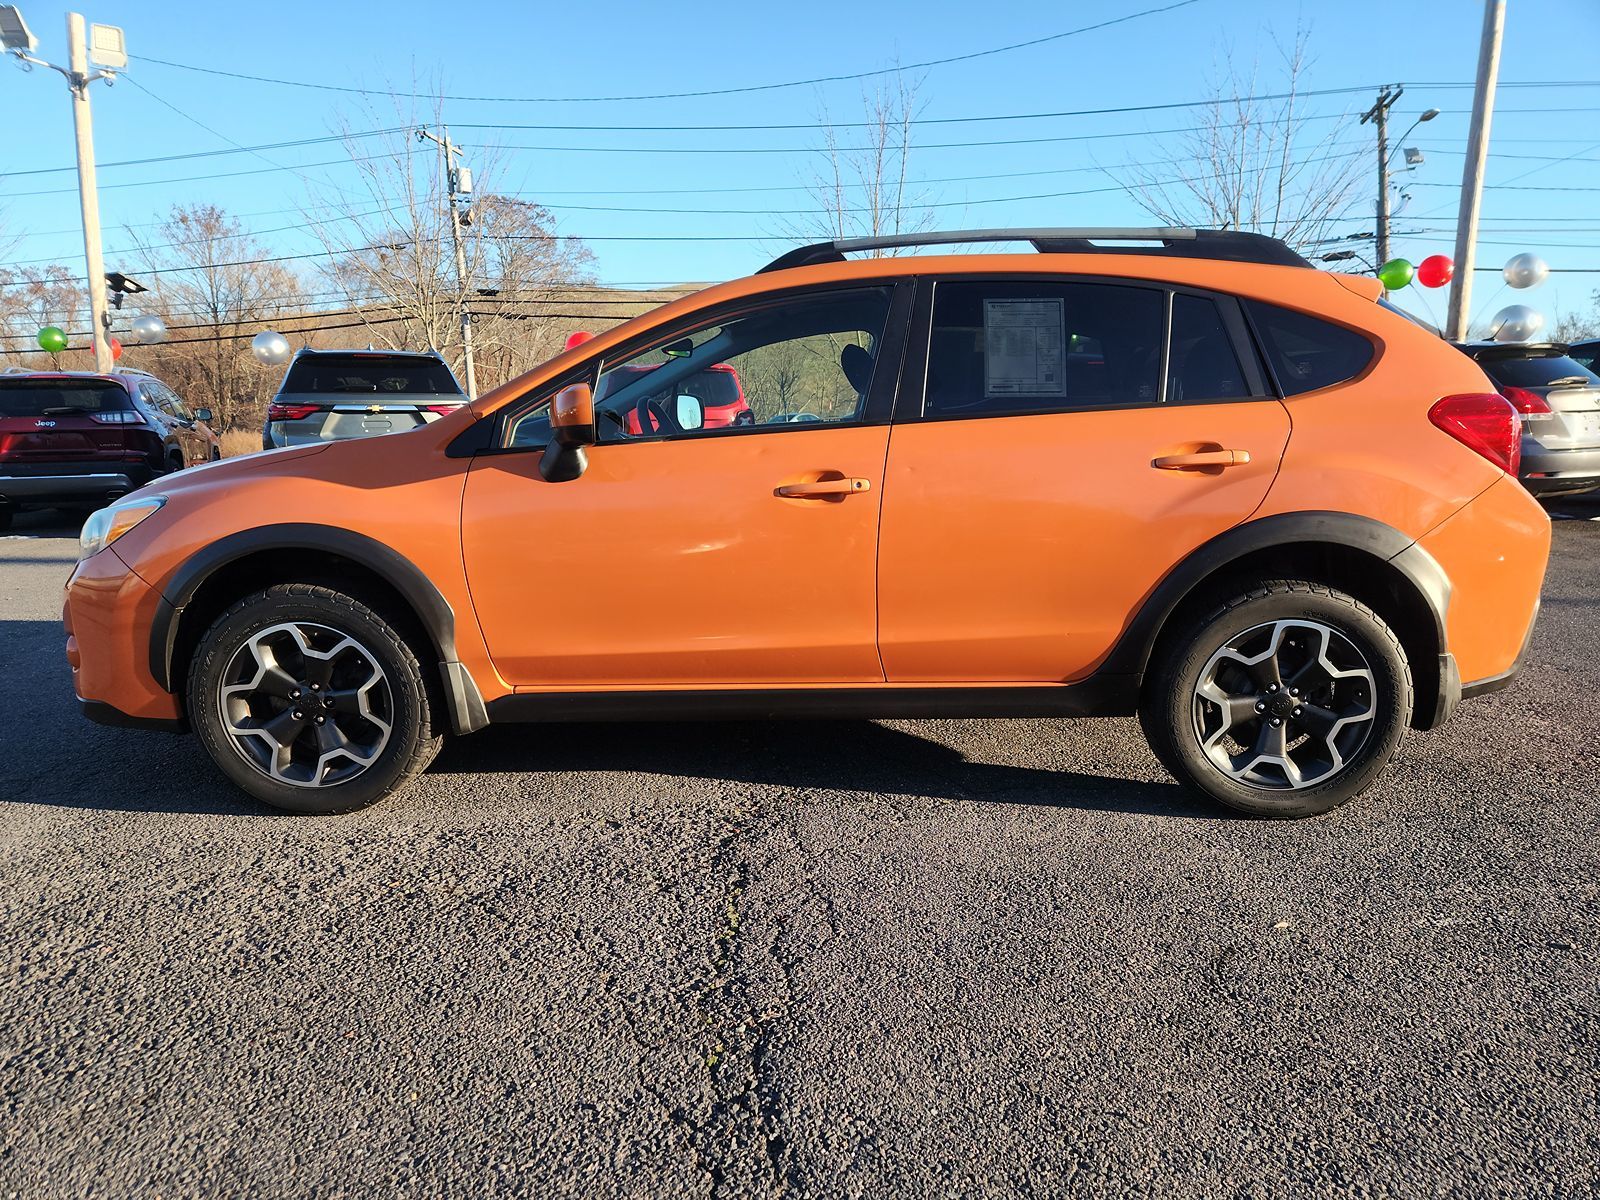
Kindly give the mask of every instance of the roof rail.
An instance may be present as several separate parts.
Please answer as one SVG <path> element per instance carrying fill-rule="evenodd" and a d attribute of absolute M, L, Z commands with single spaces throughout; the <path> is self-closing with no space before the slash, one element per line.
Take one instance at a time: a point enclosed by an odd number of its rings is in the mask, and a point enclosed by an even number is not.
<path fill-rule="evenodd" d="M 1093 253 L 1154 255 L 1306 267 L 1313 265 L 1277 238 L 1242 231 L 1169 227 L 1105 227 L 1059 228 L 1031 228 L 962 230 L 841 239 L 799 247 L 773 260 L 758 273 L 843 261 L 847 252 L 948 244 L 1029 241 L 1039 253 Z M 1141 242 L 1145 245 L 1101 245 L 1100 242 Z"/>

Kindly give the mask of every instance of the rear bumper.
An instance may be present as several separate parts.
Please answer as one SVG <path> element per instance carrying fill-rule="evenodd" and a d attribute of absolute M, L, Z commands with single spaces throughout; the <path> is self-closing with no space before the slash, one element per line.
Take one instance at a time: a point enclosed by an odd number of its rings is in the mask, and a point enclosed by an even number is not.
<path fill-rule="evenodd" d="M 1573 449 L 1549 449 L 1534 440 L 1524 438 L 1520 477 L 1525 487 L 1534 495 L 1549 495 L 1578 492 L 1600 488 L 1600 447 Z"/>
<path fill-rule="evenodd" d="M 155 476 L 147 464 L 52 463 L 23 466 L 11 464 L 0 465 L 0 506 L 47 506 L 58 503 L 74 503 L 106 501 L 141 487 Z"/>

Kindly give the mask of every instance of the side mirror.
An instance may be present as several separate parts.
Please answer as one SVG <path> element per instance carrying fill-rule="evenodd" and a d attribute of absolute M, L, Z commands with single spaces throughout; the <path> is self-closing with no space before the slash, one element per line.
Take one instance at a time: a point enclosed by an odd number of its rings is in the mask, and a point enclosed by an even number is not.
<path fill-rule="evenodd" d="M 705 418 L 703 401 L 699 398 L 689 394 L 679 394 L 675 400 L 675 417 L 680 428 L 687 431 L 703 428 Z"/>
<path fill-rule="evenodd" d="M 213 419 L 213 414 L 211 409 L 207 408 L 198 408 L 193 411 L 193 416 L 196 421 L 208 423 Z"/>
<path fill-rule="evenodd" d="M 596 441 L 595 421 L 592 390 L 588 384 L 579 383 L 563 389 L 551 400 L 550 421 L 552 436 L 540 460 L 540 473 L 547 482 L 566 482 L 580 477 L 587 468 L 586 447 Z"/>

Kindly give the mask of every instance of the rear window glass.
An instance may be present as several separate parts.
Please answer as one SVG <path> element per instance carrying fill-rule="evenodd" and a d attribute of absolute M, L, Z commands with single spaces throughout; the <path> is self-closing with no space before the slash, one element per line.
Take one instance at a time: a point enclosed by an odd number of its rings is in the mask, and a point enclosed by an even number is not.
<path fill-rule="evenodd" d="M 1585 386 L 1600 385 L 1600 377 L 1573 358 L 1566 355 L 1549 355 L 1534 357 L 1498 358 L 1490 357 L 1481 361 L 1482 368 L 1498 383 L 1510 386 L 1527 387 L 1547 386 L 1559 382 Z"/>
<path fill-rule="evenodd" d="M 1347 381 L 1360 374 L 1372 360 L 1375 348 L 1365 337 L 1348 329 L 1314 317 L 1254 300 L 1245 300 L 1245 305 L 1251 316 L 1283 395 L 1295 395 Z"/>
<path fill-rule="evenodd" d="M 1211 299 L 1177 293 L 1173 300 L 1167 398 L 1172 403 L 1194 402 L 1242 397 L 1249 395 L 1240 364 L 1215 303 Z"/>
<path fill-rule="evenodd" d="M 460 389 L 447 367 L 438 360 L 364 355 L 318 355 L 299 359 L 291 365 L 281 389 L 281 393 L 374 394 L 460 394 Z"/>
<path fill-rule="evenodd" d="M 126 391 L 116 384 L 98 381 L 7 379 L 0 377 L 0 417 L 15 417 L 69 415 L 74 413 L 124 410 L 130 407 Z"/>

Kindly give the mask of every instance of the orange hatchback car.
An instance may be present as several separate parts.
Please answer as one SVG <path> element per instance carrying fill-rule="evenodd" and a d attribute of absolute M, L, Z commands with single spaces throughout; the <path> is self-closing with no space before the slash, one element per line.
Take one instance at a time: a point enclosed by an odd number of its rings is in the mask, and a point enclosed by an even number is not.
<path fill-rule="evenodd" d="M 1321 813 L 1366 789 L 1411 729 L 1438 726 L 1461 699 L 1509 681 L 1534 623 L 1549 544 L 1549 519 L 1516 480 L 1520 417 L 1471 360 L 1384 304 L 1376 281 L 1320 272 L 1280 242 L 1252 234 L 1183 229 L 971 231 L 833 242 L 793 250 L 753 277 L 710 288 L 600 334 L 453 414 L 400 436 L 290 448 L 184 471 L 93 515 L 66 596 L 67 654 L 85 713 L 109 724 L 193 731 L 225 775 L 265 803 L 300 812 L 347 812 L 394 793 L 431 762 L 444 738 L 496 722 L 798 717 L 1139 716 L 1154 751 L 1180 781 L 1234 808 L 1280 817 Z M 914 244 L 1032 243 L 1034 252 L 845 258 Z"/>

